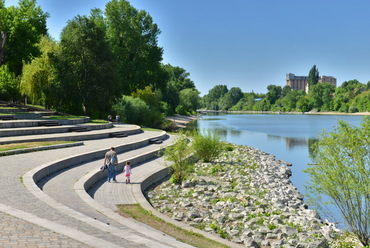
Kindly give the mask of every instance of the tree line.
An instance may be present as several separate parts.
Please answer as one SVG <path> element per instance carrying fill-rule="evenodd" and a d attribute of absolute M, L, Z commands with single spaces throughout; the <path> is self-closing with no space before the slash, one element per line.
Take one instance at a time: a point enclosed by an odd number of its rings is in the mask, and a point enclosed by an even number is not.
<path fill-rule="evenodd" d="M 202 97 L 201 102 L 201 107 L 211 110 L 242 111 L 272 111 L 293 112 L 324 111 L 333 111 L 349 113 L 370 111 L 370 80 L 366 85 L 355 79 L 344 82 L 338 87 L 326 82 L 319 83 L 319 71 L 314 65 L 309 72 L 308 81 L 308 92 L 301 90 L 295 90 L 286 85 L 282 87 L 277 85 L 267 85 L 267 93 L 262 94 L 253 92 L 243 93 L 239 87 L 233 87 L 229 90 L 226 85 L 217 85 L 210 90 L 208 94 Z"/>
<path fill-rule="evenodd" d="M 5 0 L 0 0 L 0 24 L 2 50 L 0 64 L 0 99 L 12 101 L 22 101 L 26 99 L 28 103 L 41 105 L 47 108 L 71 114 L 90 116 L 94 118 L 106 118 L 108 114 L 120 114 L 125 122 L 150 126 L 162 124 L 165 115 L 193 113 L 199 106 L 199 92 L 190 78 L 190 74 L 183 68 L 162 63 L 163 48 L 158 46 L 158 36 L 161 31 L 147 12 L 135 9 L 127 0 L 113 0 L 107 3 L 104 10 L 92 9 L 89 15 L 77 16 L 67 22 L 60 35 L 60 41 L 53 40 L 47 33 L 46 19 L 50 16 L 38 6 L 35 0 L 20 0 L 17 6 L 5 7 Z"/>
<path fill-rule="evenodd" d="M 5 7 L 5 0 L 0 0 L 0 99 L 11 101 L 25 101 L 61 112 L 78 115 L 85 115 L 95 118 L 106 118 L 108 114 L 120 114 L 123 122 L 160 127 L 165 121 L 165 116 L 176 114 L 194 114 L 199 107 L 213 110 L 291 111 L 304 112 L 312 110 L 323 111 L 356 112 L 367 111 L 370 107 L 369 93 L 370 83 L 364 84 L 356 80 L 345 81 L 338 88 L 328 83 L 318 83 L 319 73 L 315 65 L 309 72 L 309 92 L 293 90 L 288 86 L 269 85 L 266 93 L 245 93 L 238 87 L 229 88 L 225 85 L 217 85 L 201 98 L 189 73 L 183 68 L 162 63 L 163 48 L 158 46 L 158 37 L 161 31 L 147 12 L 135 9 L 127 0 L 112 0 L 106 4 L 105 10 L 92 9 L 89 15 L 77 16 L 67 22 L 60 35 L 60 41 L 55 41 L 48 35 L 46 23 L 49 14 L 41 9 L 34 0 L 19 0 L 18 6 Z"/>

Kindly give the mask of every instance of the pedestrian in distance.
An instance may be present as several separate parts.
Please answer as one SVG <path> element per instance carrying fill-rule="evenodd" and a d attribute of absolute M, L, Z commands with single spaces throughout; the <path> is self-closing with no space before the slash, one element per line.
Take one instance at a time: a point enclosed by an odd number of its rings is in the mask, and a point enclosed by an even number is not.
<path fill-rule="evenodd" d="M 129 161 L 127 161 L 125 166 L 124 169 L 124 173 L 126 180 L 126 184 L 130 183 L 130 175 L 132 174 L 131 170 L 131 166 Z"/>
<path fill-rule="evenodd" d="M 116 178 L 117 170 L 116 168 L 118 164 L 117 153 L 116 155 L 115 148 L 113 147 L 111 147 L 109 151 L 105 154 L 105 157 L 104 164 L 108 165 L 108 175 L 107 180 L 109 183 L 111 179 L 112 180 L 117 183 Z"/>

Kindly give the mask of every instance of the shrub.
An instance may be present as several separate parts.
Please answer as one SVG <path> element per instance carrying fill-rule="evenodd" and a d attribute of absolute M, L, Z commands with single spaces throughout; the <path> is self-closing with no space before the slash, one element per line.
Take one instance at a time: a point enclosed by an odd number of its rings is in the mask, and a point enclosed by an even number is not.
<path fill-rule="evenodd" d="M 165 155 L 166 160 L 171 161 L 173 162 L 171 166 L 171 174 L 172 172 L 171 180 L 172 182 L 177 184 L 181 184 L 184 179 L 188 176 L 191 164 L 191 162 L 189 158 L 192 152 L 192 150 L 190 146 L 188 146 L 188 139 L 184 136 L 180 136 L 176 142 L 171 146 L 167 148 L 164 152 L 164 157 Z"/>
<path fill-rule="evenodd" d="M 224 150 L 225 145 L 224 144 L 216 134 L 209 131 L 206 135 L 203 135 L 199 133 L 195 133 L 194 138 L 194 142 L 193 140 L 192 147 L 193 147 L 195 156 L 205 162 L 209 162 L 213 160 L 219 156 L 225 149 Z"/>

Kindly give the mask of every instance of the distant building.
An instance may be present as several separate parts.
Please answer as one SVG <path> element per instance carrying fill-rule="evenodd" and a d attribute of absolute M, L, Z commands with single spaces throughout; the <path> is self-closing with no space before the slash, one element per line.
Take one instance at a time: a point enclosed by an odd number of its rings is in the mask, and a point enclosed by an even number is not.
<path fill-rule="evenodd" d="M 303 90 L 307 92 L 308 92 L 308 76 L 296 76 L 295 74 L 289 73 L 290 74 L 286 74 L 286 85 L 295 90 Z M 335 86 L 336 88 L 336 78 L 335 78 L 331 76 L 320 76 L 319 79 L 319 83 L 326 82 L 331 84 Z"/>

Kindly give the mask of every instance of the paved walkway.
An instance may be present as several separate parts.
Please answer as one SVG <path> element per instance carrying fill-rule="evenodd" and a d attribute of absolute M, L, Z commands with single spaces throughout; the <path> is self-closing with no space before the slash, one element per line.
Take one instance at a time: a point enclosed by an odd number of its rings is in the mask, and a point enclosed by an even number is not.
<path fill-rule="evenodd" d="M 158 231 L 129 219 L 120 216 L 112 211 L 108 214 L 108 210 L 103 214 L 92 207 L 95 203 L 90 205 L 76 194 L 75 183 L 86 174 L 96 171 L 102 164 L 104 158 L 75 166 L 41 182 L 42 191 L 32 185 L 29 180 L 25 180 L 24 175 L 38 167 L 63 159 L 98 150 L 107 150 L 112 146 L 116 146 L 156 136 L 158 132 L 146 132 L 122 138 L 113 138 L 85 141 L 83 146 L 0 157 L 0 168 L 2 172 L 0 176 L 0 228 L 1 232 L 0 247 L 190 247 Z M 117 155 L 121 161 L 130 157 L 157 149 L 159 145 L 150 145 Z M 111 183 L 108 187 L 114 187 L 118 191 L 129 185 L 118 183 Z M 169 139 L 164 142 L 165 146 L 173 141 Z M 133 182 L 136 173 L 134 168 Z M 120 175 L 117 180 L 123 181 Z M 39 190 L 31 190 L 35 187 Z"/>

